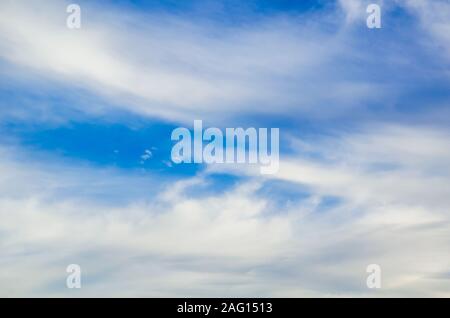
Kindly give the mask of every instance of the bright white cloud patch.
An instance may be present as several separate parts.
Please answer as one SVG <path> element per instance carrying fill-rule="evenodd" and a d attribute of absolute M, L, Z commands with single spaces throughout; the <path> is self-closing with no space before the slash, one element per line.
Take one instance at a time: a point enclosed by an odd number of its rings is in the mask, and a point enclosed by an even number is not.
<path fill-rule="evenodd" d="M 73 88 L 81 88 L 105 98 L 117 106 L 142 115 L 189 122 L 198 117 L 221 120 L 244 113 L 281 114 L 298 111 L 305 116 L 328 116 L 357 107 L 362 109 L 365 102 L 393 98 L 404 88 L 395 84 L 384 81 L 364 79 L 355 75 L 365 70 L 372 73 L 378 70 L 369 64 L 379 57 L 363 40 L 366 35 L 351 36 L 352 30 L 342 23 L 339 12 L 312 13 L 300 16 L 277 16 L 260 19 L 252 24 L 233 27 L 210 21 L 191 22 L 187 17 L 168 15 L 141 15 L 135 12 L 106 10 L 99 6 L 84 3 L 85 23 L 81 29 L 69 30 L 62 21 L 65 16 L 65 3 L 58 1 L 34 2 L 21 1 L 3 1 L 0 5 L 0 56 L 13 67 L 14 76 L 26 72 L 27 76 L 34 74 Z M 340 1 L 350 21 L 367 16 L 358 1 Z M 430 26 L 430 31 L 445 42 L 445 4 L 441 4 L 440 19 Z M 400 66 L 409 61 L 407 56 L 393 52 L 391 57 L 383 56 L 383 60 L 402 62 Z M 420 11 L 426 24 L 433 8 L 421 4 L 425 9 Z M 360 60 L 361 67 L 348 59 Z"/>

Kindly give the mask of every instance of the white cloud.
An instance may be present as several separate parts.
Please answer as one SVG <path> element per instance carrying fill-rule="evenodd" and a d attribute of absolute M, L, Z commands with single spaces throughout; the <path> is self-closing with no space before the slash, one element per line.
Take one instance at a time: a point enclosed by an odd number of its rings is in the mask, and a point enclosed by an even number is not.
<path fill-rule="evenodd" d="M 65 266 L 70 263 L 80 264 L 85 274 L 84 286 L 76 295 L 93 296 L 337 296 L 419 296 L 449 296 L 450 257 L 447 252 L 450 241 L 449 188 L 449 160 L 448 133 L 425 128 L 413 130 L 404 127 L 390 126 L 354 134 L 300 143 L 310 145 L 281 165 L 278 179 L 289 182 L 289 189 L 309 193 L 305 199 L 295 198 L 288 204 L 276 204 L 277 194 L 261 195 L 258 191 L 270 185 L 271 179 L 254 177 L 222 192 L 191 194 L 203 186 L 210 187 L 206 178 L 211 172 L 169 185 L 155 197 L 146 200 L 145 195 L 118 206 L 106 206 L 94 198 L 86 199 L 77 193 L 63 197 L 55 196 L 55 189 L 69 183 L 80 189 L 85 184 L 84 175 L 99 175 L 88 170 L 75 173 L 78 179 L 51 170 L 10 163 L 3 157 L 0 167 L 8 175 L 26 175 L 34 178 L 15 182 L 16 191 L 3 191 L 0 200 L 2 255 L 1 293 L 5 295 L 50 295 L 67 296 L 75 294 L 65 288 Z M 365 288 L 366 266 L 372 263 L 380 264 L 383 271 L 383 288 L 375 293 Z M 110 172 L 101 187 L 115 179 L 116 172 Z M 135 183 L 131 177 L 126 180 L 126 189 L 133 188 Z M 11 186 L 6 176 L 0 183 L 2 189 Z M 327 205 L 327 197 L 335 197 L 337 202 Z M 317 151 L 321 154 L 313 160 L 308 156 Z M 27 194 L 18 197 L 15 192 Z"/>
<path fill-rule="evenodd" d="M 140 163 L 142 164 L 146 161 L 152 158 L 153 154 L 151 150 L 147 149 L 146 149 L 143 154 L 142 154 L 140 158 L 141 158 L 141 159 Z"/>
<path fill-rule="evenodd" d="M 3 1 L 0 5 L 0 55 L 12 68 L 10 76 L 33 75 L 42 80 L 81 89 L 106 98 L 118 107 L 143 115 L 190 122 L 196 118 L 224 120 L 239 113 L 284 114 L 292 111 L 319 116 L 336 113 L 355 107 L 361 107 L 363 100 L 379 100 L 381 90 L 385 99 L 395 92 L 384 83 L 350 77 L 354 64 L 348 64 L 348 70 L 336 68 L 336 61 L 344 61 L 353 55 L 360 58 L 363 49 L 356 39 L 351 40 L 345 28 L 334 30 L 329 26 L 339 26 L 338 16 L 336 12 L 300 16 L 278 16 L 268 17 L 248 25 L 226 26 L 216 22 L 200 20 L 192 23 L 187 18 L 171 15 L 140 15 L 135 12 L 111 10 L 89 4 L 82 4 L 82 18 L 86 20 L 81 30 L 69 30 L 65 24 L 65 3 L 60 1 L 33 2 L 23 1 Z M 323 111 L 323 105 L 329 105 L 327 111 Z"/>
<path fill-rule="evenodd" d="M 99 170 L 88 167 L 74 168 L 70 165 L 44 160 L 45 165 L 36 163 L 38 156 L 11 158 L 16 149 L 0 148 L 0 265 L 0 294 L 7 296 L 118 296 L 366 296 L 449 296 L 450 244 L 449 132 L 438 128 L 377 125 L 359 133 L 343 134 L 321 139 L 292 141 L 298 152 L 282 160 L 279 174 L 262 178 L 244 167 L 250 178 L 223 192 L 191 194 L 201 186 L 211 187 L 205 179 L 225 166 L 212 166 L 202 175 L 161 187 L 161 180 L 149 181 L 137 176 L 125 176 L 117 170 Z M 361 105 L 365 99 L 385 98 L 397 94 L 401 88 L 363 79 L 338 68 L 346 58 L 363 63 L 371 59 L 349 33 L 349 26 L 331 32 L 323 16 L 317 15 L 318 22 L 301 22 L 291 17 L 271 17 L 241 28 L 228 27 L 208 21 L 191 23 L 177 16 L 144 16 L 127 12 L 104 12 L 101 7 L 82 6 L 84 23 L 82 30 L 72 31 L 65 28 L 65 3 L 2 1 L 0 5 L 0 56 L 19 77 L 35 73 L 42 82 L 63 84 L 99 95 L 128 111 L 190 123 L 194 117 L 224 119 L 244 112 L 329 114 Z M 419 8 L 424 28 L 446 47 L 446 5 L 441 3 L 437 7 L 421 1 L 408 1 L 411 8 Z M 280 204 L 278 194 L 261 195 L 259 191 L 275 180 L 288 183 L 290 190 L 305 193 Z M 383 271 L 383 289 L 374 293 L 365 288 L 365 267 L 371 263 L 381 264 Z M 65 267 L 71 263 L 81 264 L 84 275 L 82 291 L 65 290 Z M 350 24 L 359 12 L 354 1 L 342 1 Z M 402 51 L 401 56 L 384 56 L 383 59 L 404 61 L 408 58 Z"/>
<path fill-rule="evenodd" d="M 408 0 L 406 1 L 400 1 L 399 3 L 414 12 L 420 19 L 422 28 L 433 36 L 438 45 L 437 46 L 438 49 L 443 49 L 446 51 L 441 55 L 448 58 L 450 51 L 450 2 L 438 0 L 436 1 L 414 0 Z"/>
<path fill-rule="evenodd" d="M 347 23 L 350 23 L 355 21 L 356 20 L 364 20 L 366 8 L 367 4 L 366 6 L 364 6 L 366 2 L 365 1 L 357 0 L 339 0 L 339 3 L 342 9 L 343 9 L 346 16 Z"/>

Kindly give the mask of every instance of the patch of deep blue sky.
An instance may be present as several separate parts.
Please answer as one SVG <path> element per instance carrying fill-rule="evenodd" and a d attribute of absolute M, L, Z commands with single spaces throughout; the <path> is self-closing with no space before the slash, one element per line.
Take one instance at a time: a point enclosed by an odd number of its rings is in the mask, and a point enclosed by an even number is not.
<path fill-rule="evenodd" d="M 0 72 L 0 128 L 2 142 L 14 142 L 31 151 L 46 152 L 59 157 L 87 162 L 95 165 L 179 175 L 192 175 L 202 168 L 196 165 L 170 165 L 170 151 L 173 144 L 170 140 L 171 132 L 178 124 L 116 111 L 88 115 L 76 109 L 87 109 L 85 105 L 73 106 L 78 103 L 90 104 L 101 108 L 107 102 L 70 87 L 41 83 L 38 88 L 33 86 L 37 79 L 30 75 L 31 81 L 21 80 L 15 81 Z M 420 40 L 423 31 L 418 28 L 416 19 L 397 7 L 387 14 L 383 14 L 383 28 L 377 31 L 369 30 L 363 25 L 359 28 L 354 28 L 350 36 L 359 38 L 360 51 L 366 51 L 366 58 L 360 60 L 344 53 L 329 66 L 330 74 L 344 74 L 336 80 L 368 81 L 391 84 L 393 89 L 399 89 L 396 98 L 387 97 L 380 91 L 380 98 L 362 101 L 365 106 L 333 118 L 325 116 L 303 116 L 302 112 L 276 116 L 264 116 L 252 114 L 242 114 L 236 121 L 236 127 L 279 127 L 281 131 L 281 154 L 289 153 L 289 144 L 283 136 L 294 136 L 311 139 L 318 135 L 331 134 L 335 131 L 357 129 L 362 122 L 391 121 L 405 121 L 413 125 L 421 120 L 421 115 L 436 107 L 437 113 L 444 102 L 450 100 L 449 80 L 441 74 L 444 66 L 438 52 L 429 51 Z M 236 1 L 177 1 L 173 0 L 159 1 L 110 0 L 100 4 L 107 10 L 109 6 L 125 10 L 174 13 L 194 19 L 198 16 L 214 19 L 219 18 L 221 23 L 233 23 L 237 25 L 254 17 L 281 14 L 295 15 L 310 11 L 327 10 L 331 1 Z M 405 64 L 389 63 L 390 56 L 404 54 L 409 62 Z M 49 121 L 45 116 L 39 118 L 39 111 L 46 113 L 43 105 L 49 106 L 53 113 Z M 36 119 L 32 120 L 19 111 L 30 109 Z M 147 149 L 152 153 L 150 158 L 142 161 L 142 156 Z M 81 95 L 88 97 L 80 101 L 77 97 Z M 324 105 L 326 109 L 334 105 Z M 58 117 L 65 118 L 60 123 Z"/>
<path fill-rule="evenodd" d="M 214 16 L 221 16 L 231 21 L 237 21 L 256 14 L 291 13 L 300 13 L 311 10 L 318 10 L 331 3 L 331 1 L 325 0 L 250 0 L 243 1 L 241 0 L 186 0 L 182 1 L 176 0 L 109 0 L 108 3 L 128 9 L 140 10 L 161 11 L 177 14 L 192 14 Z"/>

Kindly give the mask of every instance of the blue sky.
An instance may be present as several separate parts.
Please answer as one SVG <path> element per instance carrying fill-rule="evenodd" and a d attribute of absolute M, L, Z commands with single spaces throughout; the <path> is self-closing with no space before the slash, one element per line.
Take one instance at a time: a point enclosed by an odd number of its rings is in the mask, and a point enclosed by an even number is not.
<path fill-rule="evenodd" d="M 382 7 L 382 29 L 367 29 L 365 8 L 371 1 L 360 0 L 314 1 L 149 1 L 114 0 L 108 1 L 80 1 L 82 26 L 78 31 L 66 28 L 66 1 L 3 1 L 0 7 L 0 168 L 1 255 L 0 295 L 29 296 L 367 296 L 450 296 L 449 222 L 450 96 L 450 4 L 446 1 L 374 1 Z M 248 165 L 174 164 L 171 160 L 171 132 L 178 127 L 192 128 L 194 119 L 203 120 L 203 127 L 280 128 L 280 172 L 264 177 Z M 65 266 L 74 263 L 84 268 L 83 288 L 75 291 L 65 288 Z M 383 268 L 383 289 L 374 291 L 365 288 L 366 266 L 375 262 Z"/>

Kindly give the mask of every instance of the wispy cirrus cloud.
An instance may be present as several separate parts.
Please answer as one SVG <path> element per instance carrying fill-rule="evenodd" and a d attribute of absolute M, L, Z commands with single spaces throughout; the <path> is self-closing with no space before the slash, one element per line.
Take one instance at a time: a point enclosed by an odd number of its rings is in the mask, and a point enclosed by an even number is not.
<path fill-rule="evenodd" d="M 450 44 L 450 23 L 448 18 L 450 14 L 450 4 L 446 1 L 437 1 L 409 0 L 404 3 L 405 7 L 415 13 L 420 19 L 422 28 L 428 33 L 432 35 L 437 45 L 433 45 L 433 43 L 427 43 L 439 50 L 444 50 L 442 56 L 447 57 L 449 56 Z"/>
<path fill-rule="evenodd" d="M 336 296 L 375 295 L 365 285 L 365 267 L 371 263 L 381 264 L 383 271 L 383 287 L 376 295 L 445 296 L 450 292 L 447 276 L 450 260 L 445 252 L 450 240 L 449 229 L 448 156 L 448 133 L 426 129 L 418 130 L 401 127 L 386 128 L 296 144 L 302 151 L 281 164 L 280 173 L 274 177 L 298 192 L 281 201 L 277 195 L 274 180 L 255 176 L 214 193 L 201 192 L 192 197 L 192 192 L 209 185 L 208 178 L 221 171 L 220 164 L 195 177 L 160 187 L 151 198 L 143 194 L 115 206 L 101 204 L 98 200 L 86 199 L 78 191 L 61 196 L 51 188 L 70 183 L 73 188 L 83 188 L 86 184 L 83 175 L 96 176 L 97 172 L 88 170 L 72 175 L 35 170 L 22 163 L 16 169 L 33 178 L 21 181 L 33 190 L 23 198 L 4 191 L 0 200 L 2 221 L 1 232 L 8 233 L 2 241 L 2 266 L 9 275 L 0 277 L 4 293 L 11 295 L 36 295 L 61 296 L 69 295 L 63 284 L 66 264 L 75 262 L 83 266 L 86 288 L 77 291 L 77 295 L 92 296 L 100 294 L 108 296 L 159 296 L 163 295 L 192 296 Z M 105 190 L 117 177 L 117 171 L 98 175 L 103 178 L 99 185 Z M 140 187 L 138 180 L 128 177 L 127 188 Z M 25 273 L 32 273 L 34 278 L 11 284 Z M 2 180 L 1 187 L 11 186 L 7 178 Z M 1 167 L 11 171 L 2 159 Z"/>
<path fill-rule="evenodd" d="M 446 23 L 448 4 L 444 1 L 383 2 L 383 29 L 371 34 L 364 26 L 365 2 L 341 1 L 300 14 L 294 13 L 254 14 L 243 21 L 228 24 L 225 16 L 215 21 L 203 15 L 157 11 L 142 14 L 127 7 L 82 2 L 82 30 L 66 29 L 66 1 L 2 1 L 0 5 L 0 34 L 1 84 L 0 121 L 3 135 L 12 134 L 8 145 L 0 146 L 0 268 L 0 294 L 7 296 L 401 296 L 448 296 L 450 199 L 447 56 L 435 53 L 438 47 L 447 48 Z M 137 137 L 127 131 L 127 138 L 98 119 L 106 116 L 110 122 L 121 122 L 131 113 L 135 118 L 187 123 L 199 118 L 218 125 L 247 124 L 249 113 L 258 126 L 268 123 L 259 116 L 278 119 L 282 135 L 282 154 L 279 174 L 266 177 L 254 174 L 249 166 L 212 165 L 193 171 L 197 174 L 173 177 L 154 171 L 142 175 L 135 169 L 114 167 L 117 154 L 137 152 L 131 160 L 150 159 L 149 149 L 165 130 L 140 143 L 130 145 Z M 24 146 L 9 125 L 21 127 L 37 120 L 57 127 L 71 121 L 82 121 L 88 113 L 91 125 L 104 125 L 101 131 L 83 126 L 36 136 L 34 147 Z M 95 140 L 89 147 L 97 148 L 111 138 L 119 141 L 103 148 L 112 158 L 108 165 L 95 165 L 97 159 L 76 147 L 70 148 L 84 159 L 61 155 L 60 149 L 83 138 Z M 83 268 L 83 289 L 74 291 L 65 288 L 66 265 L 78 262 Z M 366 289 L 366 266 L 371 263 L 383 266 L 383 289 L 375 291 Z M 149 164 L 165 150 L 159 144 Z M 55 135 L 64 137 L 55 144 L 46 141 Z M 420 24 L 397 27 L 410 19 Z M 391 14 L 395 10 L 401 10 L 396 24 Z M 137 132 L 143 127 L 130 125 Z M 406 7 L 411 16 L 404 17 Z"/>
<path fill-rule="evenodd" d="M 254 23 L 231 25 L 200 18 L 194 23 L 189 15 L 159 14 L 143 14 L 119 8 L 106 10 L 88 3 L 82 3 L 84 23 L 82 30 L 68 30 L 65 25 L 65 3 L 58 1 L 42 3 L 36 2 L 4 1 L 2 5 L 1 33 L 2 41 L 0 54 L 13 68 L 15 75 L 25 72 L 74 88 L 82 89 L 105 98 L 111 104 L 134 113 L 177 121 L 190 121 L 199 116 L 215 119 L 235 116 L 239 113 L 277 114 L 282 116 L 291 111 L 299 112 L 299 116 L 329 116 L 345 113 L 350 109 L 366 109 L 368 104 L 394 104 L 409 89 L 390 80 L 393 66 L 404 68 L 414 63 L 415 57 L 402 55 L 395 49 L 388 51 L 369 45 L 364 38 L 374 37 L 363 28 L 356 38 L 351 28 L 341 26 L 341 14 L 339 10 L 330 8 L 302 15 L 277 15 L 257 18 Z M 365 11 L 353 10 L 351 14 L 365 17 Z M 343 8 L 348 11 L 353 2 L 343 1 Z M 395 45 L 389 39 L 392 35 L 386 34 L 387 46 Z M 410 69 L 410 79 L 416 77 Z"/>

